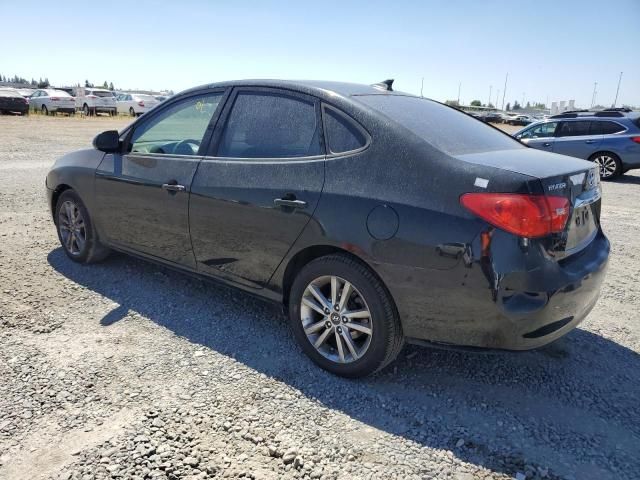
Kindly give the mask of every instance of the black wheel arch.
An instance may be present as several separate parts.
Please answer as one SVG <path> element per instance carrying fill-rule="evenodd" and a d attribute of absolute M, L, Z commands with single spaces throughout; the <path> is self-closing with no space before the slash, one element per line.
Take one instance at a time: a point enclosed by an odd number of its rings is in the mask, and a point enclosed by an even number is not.
<path fill-rule="evenodd" d="M 301 271 L 304 266 L 316 259 L 325 256 L 339 254 L 346 256 L 368 269 L 380 282 L 392 300 L 394 308 L 397 313 L 397 307 L 389 289 L 384 281 L 373 267 L 365 260 L 356 254 L 348 250 L 335 245 L 325 244 L 309 245 L 295 253 L 287 262 L 283 272 L 281 281 L 283 306 L 288 309 L 290 291 L 297 274 Z"/>

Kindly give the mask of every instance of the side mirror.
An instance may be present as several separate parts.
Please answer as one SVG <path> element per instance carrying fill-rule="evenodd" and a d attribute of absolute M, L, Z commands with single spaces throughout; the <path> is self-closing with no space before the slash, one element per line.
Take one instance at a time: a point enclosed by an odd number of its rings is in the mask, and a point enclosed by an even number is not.
<path fill-rule="evenodd" d="M 120 147 L 120 142 L 119 135 L 118 131 L 114 130 L 110 130 L 101 133 L 96 136 L 93 141 L 93 146 L 98 150 L 107 153 L 113 153 L 119 151 Z"/>

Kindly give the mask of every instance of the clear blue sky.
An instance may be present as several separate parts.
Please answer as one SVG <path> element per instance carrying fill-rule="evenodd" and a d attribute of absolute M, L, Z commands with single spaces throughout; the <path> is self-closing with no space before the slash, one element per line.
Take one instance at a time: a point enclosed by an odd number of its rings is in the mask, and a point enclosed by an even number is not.
<path fill-rule="evenodd" d="M 242 1 L 193 1 L 31 2 L 1 0 L 3 47 L 0 54 L 0 73 L 10 76 L 45 77 L 57 84 L 112 81 L 118 88 L 172 89 L 176 91 L 208 82 L 244 78 L 327 79 L 367 83 L 395 77 L 397 89 L 418 93 L 424 76 L 424 95 L 439 100 L 456 99 L 461 81 L 461 99 L 465 104 L 474 99 L 488 101 L 491 84 L 493 103 L 498 89 L 503 90 L 505 74 L 509 72 L 506 101 L 537 101 L 575 99 L 578 105 L 590 106 L 594 85 L 598 81 L 596 103 L 612 104 L 620 71 L 624 72 L 618 103 L 640 105 L 640 0 L 631 0 L 443 1 Z"/>

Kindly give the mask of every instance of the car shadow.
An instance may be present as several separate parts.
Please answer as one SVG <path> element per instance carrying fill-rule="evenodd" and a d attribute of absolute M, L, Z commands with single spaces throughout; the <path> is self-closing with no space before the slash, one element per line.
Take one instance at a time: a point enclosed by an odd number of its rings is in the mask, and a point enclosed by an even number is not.
<path fill-rule="evenodd" d="M 303 394 L 364 424 L 434 449 L 449 450 L 461 460 L 513 476 L 527 465 L 538 465 L 560 475 L 571 474 L 583 479 L 624 478 L 624 472 L 640 471 L 637 447 L 640 436 L 640 356 L 630 349 L 585 330 L 577 329 L 559 341 L 544 349 L 516 354 L 475 354 L 407 346 L 395 363 L 376 375 L 361 380 L 349 380 L 336 377 L 314 366 L 295 344 L 280 307 L 254 298 L 235 290 L 206 282 L 124 255 L 114 254 L 105 262 L 88 267 L 72 263 L 58 247 L 47 256 L 52 268 L 69 279 L 114 301 L 118 306 L 99 321 L 105 329 L 134 311 L 194 343 L 231 357 L 251 368 L 288 384 Z M 605 470 L 610 463 L 618 466 L 618 474 Z"/>
<path fill-rule="evenodd" d="M 619 176 L 610 181 L 613 183 L 633 184 L 637 184 L 640 185 L 640 176 L 627 173 L 627 174 Z"/>

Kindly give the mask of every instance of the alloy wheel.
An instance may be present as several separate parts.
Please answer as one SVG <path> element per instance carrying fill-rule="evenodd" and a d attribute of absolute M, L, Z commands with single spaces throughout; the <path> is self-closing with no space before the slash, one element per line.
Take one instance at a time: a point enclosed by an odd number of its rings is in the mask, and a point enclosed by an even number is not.
<path fill-rule="evenodd" d="M 302 325 L 308 340 L 318 352 L 326 358 L 337 363 L 350 363 L 362 358 L 370 346 L 373 332 L 373 326 L 370 310 L 363 296 L 351 283 L 344 279 L 336 276 L 322 276 L 309 283 L 303 294 L 300 307 Z"/>
<path fill-rule="evenodd" d="M 63 245 L 70 254 L 76 256 L 81 255 L 84 249 L 86 242 L 86 225 L 81 210 L 77 204 L 67 199 L 60 207 L 58 215 L 58 226 Z"/>
<path fill-rule="evenodd" d="M 598 155 L 594 160 L 599 167 L 600 173 L 601 178 L 607 178 L 613 176 L 616 172 L 617 168 L 617 164 L 615 160 L 612 156 L 606 155 Z"/>

